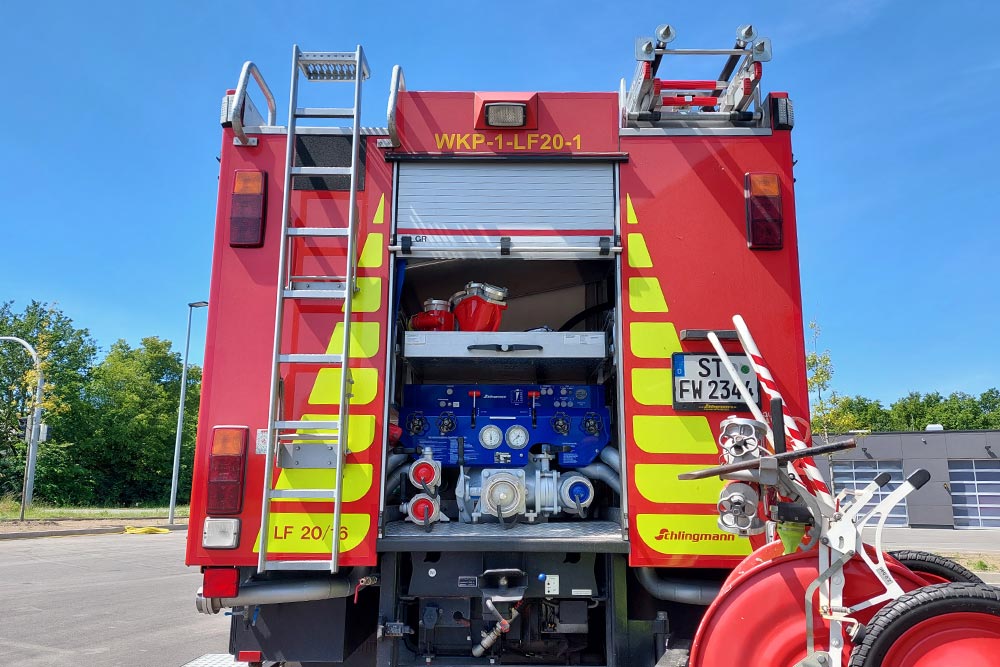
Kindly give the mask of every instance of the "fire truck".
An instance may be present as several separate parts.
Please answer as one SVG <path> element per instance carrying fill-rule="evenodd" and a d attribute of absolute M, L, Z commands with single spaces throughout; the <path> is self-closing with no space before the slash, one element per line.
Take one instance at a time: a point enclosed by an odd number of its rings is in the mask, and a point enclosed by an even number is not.
<path fill-rule="evenodd" d="M 257 67 L 249 61 L 223 100 L 221 164 L 203 386 L 186 561 L 204 572 L 196 607 L 206 614 L 231 613 L 230 653 L 251 664 L 365 664 L 380 667 L 520 665 L 856 667 L 994 664 L 1000 641 L 1000 597 L 966 570 L 926 555 L 895 558 L 861 536 L 864 525 L 881 526 L 890 507 L 928 480 L 919 473 L 888 494 L 882 475 L 860 491 L 834 496 L 809 457 L 851 446 L 851 441 L 810 448 L 794 192 L 791 99 L 761 86 L 772 43 L 741 25 L 732 48 L 674 48 L 675 29 L 665 24 L 635 44 L 636 72 L 617 92 L 434 92 L 407 89 L 401 67 L 392 70 L 385 128 L 361 127 L 362 88 L 371 73 L 364 52 L 293 51 L 287 122 L 278 125 L 275 99 Z M 300 86 L 319 96 L 343 106 L 300 106 Z M 691 65 L 706 69 L 705 79 L 678 78 L 672 72 Z M 248 95 L 252 79 L 264 97 L 259 111 Z"/>

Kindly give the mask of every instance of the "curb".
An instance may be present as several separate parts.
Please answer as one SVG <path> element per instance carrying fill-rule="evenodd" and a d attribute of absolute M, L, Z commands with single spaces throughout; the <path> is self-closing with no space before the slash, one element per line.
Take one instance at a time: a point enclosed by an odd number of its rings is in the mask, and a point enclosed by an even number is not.
<path fill-rule="evenodd" d="M 122 534 L 126 527 L 124 524 L 120 526 L 110 526 L 79 529 L 52 530 L 8 533 L 0 533 L 0 541 L 5 540 L 30 539 L 35 538 L 80 536 L 89 535 L 112 534 Z M 174 525 L 162 525 L 154 527 L 175 531 L 187 530 L 188 525 L 176 524 Z"/>

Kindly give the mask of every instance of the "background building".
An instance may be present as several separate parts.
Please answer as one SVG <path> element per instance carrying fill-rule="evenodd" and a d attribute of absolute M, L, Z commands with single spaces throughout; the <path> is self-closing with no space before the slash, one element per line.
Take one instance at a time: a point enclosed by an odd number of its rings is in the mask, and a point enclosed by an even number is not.
<path fill-rule="evenodd" d="M 888 472 L 893 480 L 882 491 L 883 497 L 915 469 L 924 468 L 930 472 L 931 480 L 895 509 L 888 524 L 918 527 L 965 528 L 1000 528 L 1000 431 L 940 431 L 875 433 L 859 437 L 857 448 L 818 459 L 817 464 L 825 474 L 831 473 L 836 492 L 846 488 L 862 488 L 881 472 Z"/>

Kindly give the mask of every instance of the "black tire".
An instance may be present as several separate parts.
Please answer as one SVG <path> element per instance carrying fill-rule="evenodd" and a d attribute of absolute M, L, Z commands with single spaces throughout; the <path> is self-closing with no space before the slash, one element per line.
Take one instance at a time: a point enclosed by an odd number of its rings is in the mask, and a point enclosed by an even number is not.
<path fill-rule="evenodd" d="M 985 583 L 977 575 L 958 563 L 947 558 L 926 552 L 913 550 L 890 551 L 889 554 L 909 569 L 918 574 L 927 573 L 954 583 L 968 583 L 981 584 Z M 941 583 L 936 581 L 928 583 Z"/>
<path fill-rule="evenodd" d="M 965 583 L 946 583 L 920 588 L 889 603 L 876 614 L 868 625 L 866 637 L 853 650 L 848 667 L 881 667 L 884 659 L 892 644 L 911 628 L 926 620 L 951 613 L 968 612 L 988 614 L 1000 618 L 1000 589 L 983 584 Z"/>

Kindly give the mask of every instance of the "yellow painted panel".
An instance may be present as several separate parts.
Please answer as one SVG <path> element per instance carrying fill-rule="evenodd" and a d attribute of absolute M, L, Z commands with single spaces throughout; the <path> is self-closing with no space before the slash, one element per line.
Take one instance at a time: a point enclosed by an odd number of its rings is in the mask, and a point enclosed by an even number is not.
<path fill-rule="evenodd" d="M 307 403 L 314 405 L 339 405 L 339 397 L 342 368 L 323 368 L 319 370 L 312 390 Z M 378 387 L 379 379 L 377 370 L 373 368 L 351 368 L 351 376 L 354 380 L 353 386 L 348 382 L 348 391 L 354 393 L 350 400 L 350 405 L 364 405 L 370 403 L 375 398 Z"/>
<path fill-rule="evenodd" d="M 656 368 L 633 368 L 631 375 L 631 389 L 634 399 L 642 405 L 653 406 L 666 406 L 672 404 L 672 379 L 670 369 Z"/>
<path fill-rule="evenodd" d="M 633 206 L 630 195 L 626 194 L 626 202 L 627 224 L 638 224 L 638 222 Z"/>
<path fill-rule="evenodd" d="M 706 464 L 635 464 L 634 475 L 636 486 L 642 496 L 651 502 L 662 503 L 696 503 L 717 504 L 720 491 L 724 482 L 717 477 L 712 477 L 700 480 L 679 480 L 676 475 L 705 468 Z"/>
<path fill-rule="evenodd" d="M 627 233 L 627 250 L 628 266 L 635 268 L 648 268 L 652 267 L 652 261 L 646 244 L 643 235 L 639 233 Z"/>
<path fill-rule="evenodd" d="M 375 321 L 371 322 L 352 322 L 351 330 L 350 358 L 371 358 L 377 354 L 380 346 L 381 338 L 380 322 Z M 336 325 L 326 350 L 326 354 L 342 354 L 343 348 L 343 333 L 344 323 L 339 321 Z"/>
<path fill-rule="evenodd" d="M 668 308 L 657 278 L 641 277 L 630 277 L 628 286 L 629 294 L 629 304 L 632 311 L 637 312 L 668 312 Z"/>
<path fill-rule="evenodd" d="M 681 351 L 680 341 L 674 324 L 658 322 L 630 322 L 630 347 L 633 354 L 639 358 L 660 359 L 669 359 L 673 353 Z"/>
<path fill-rule="evenodd" d="M 373 218 L 373 224 L 384 224 L 384 214 L 385 196 L 386 195 L 382 194 Z"/>
<path fill-rule="evenodd" d="M 638 514 L 636 518 L 636 528 L 641 540 L 655 551 L 665 554 L 688 555 L 745 556 L 751 552 L 751 545 L 748 539 L 720 531 L 717 525 L 717 515 Z"/>
<path fill-rule="evenodd" d="M 635 443 L 643 452 L 654 453 L 717 454 L 718 450 L 715 438 L 707 419 L 701 416 L 668 416 L 634 415 L 632 419 L 632 432 Z"/>
<path fill-rule="evenodd" d="M 280 490 L 291 489 L 331 489 L 336 488 L 336 471 L 331 469 L 283 469 L 279 475 L 275 488 Z M 343 502 L 354 502 L 363 497 L 371 489 L 373 477 L 373 464 L 346 463 L 344 467 L 343 480 Z M 283 498 L 274 500 L 274 502 L 332 502 L 332 499 L 303 499 Z"/>
<path fill-rule="evenodd" d="M 363 249 L 358 262 L 358 268 L 377 268 L 382 266 L 384 253 L 384 234 L 380 233 L 369 233 L 364 243 Z"/>
<path fill-rule="evenodd" d="M 353 295 L 352 308 L 353 313 L 365 313 L 376 312 L 380 308 L 382 301 L 382 278 L 378 277 L 356 277 L 358 291 Z"/>
<path fill-rule="evenodd" d="M 275 553 L 330 554 L 332 550 L 332 513 L 325 512 L 291 513 L 272 512 L 269 518 L 268 552 Z M 367 535 L 371 527 L 371 517 L 366 514 L 345 514 L 341 516 L 339 548 L 340 553 L 345 553 L 359 546 Z M 252 550 L 259 554 L 260 539 L 259 533 Z"/>
<path fill-rule="evenodd" d="M 374 442 L 376 420 L 374 415 L 352 414 L 349 418 L 349 432 L 348 449 L 352 452 L 357 453 L 367 450 Z M 323 421 L 337 420 L 340 416 L 336 414 L 303 414 L 302 420 Z M 298 429 L 298 433 L 340 433 L 335 429 Z M 303 442 L 322 444 L 335 444 L 335 440 L 320 440 L 298 441 L 292 440 L 293 445 Z"/>

